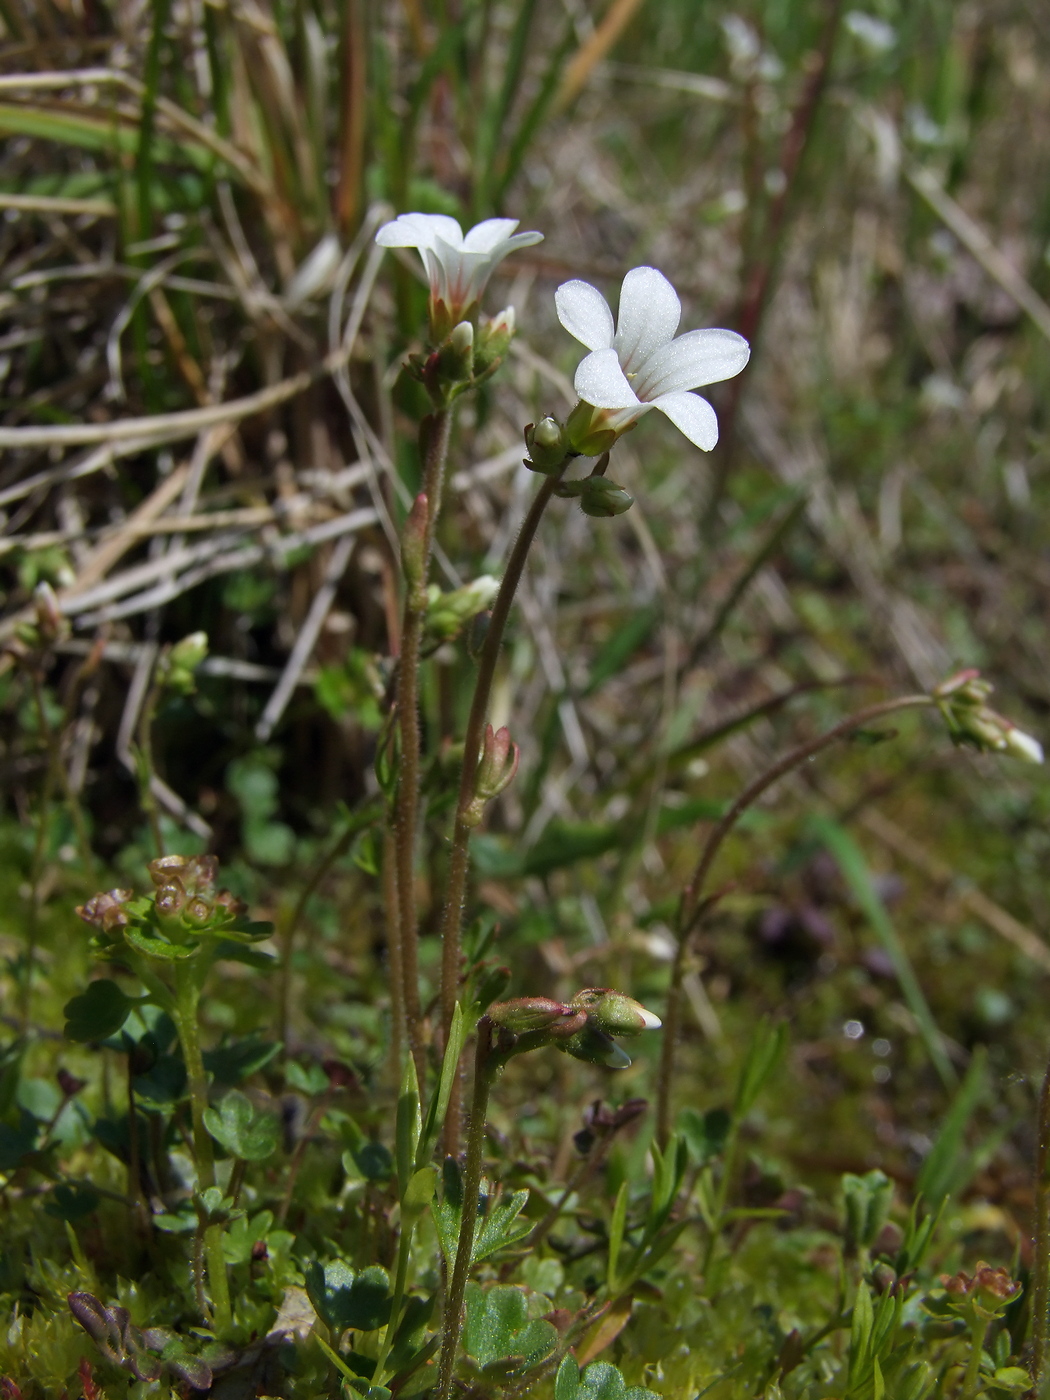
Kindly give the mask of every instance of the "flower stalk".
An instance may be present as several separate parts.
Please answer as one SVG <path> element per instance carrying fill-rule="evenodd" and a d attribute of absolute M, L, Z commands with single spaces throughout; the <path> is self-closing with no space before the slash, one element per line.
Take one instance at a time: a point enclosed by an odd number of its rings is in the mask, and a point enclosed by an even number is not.
<path fill-rule="evenodd" d="M 469 867 L 469 839 L 475 824 L 476 781 L 483 750 L 485 727 L 496 667 L 509 614 L 538 526 L 560 480 L 560 472 L 546 476 L 533 500 L 511 552 L 495 602 L 479 658 L 478 671 L 465 735 L 458 801 L 450 854 L 442 931 L 441 1008 L 443 1037 L 447 1037 L 457 1001 L 460 975 L 460 934 Z M 454 1091 L 446 1118 L 445 1148 L 453 1156 L 458 1151 L 460 1106 L 458 1093 Z"/>
<path fill-rule="evenodd" d="M 401 964 L 401 1001 L 409 1044 L 421 1079 L 424 1073 L 421 1007 L 418 970 L 418 912 L 415 888 L 415 864 L 421 775 L 420 764 L 419 682 L 420 651 L 428 604 L 426 586 L 436 524 L 440 512 L 452 416 L 448 406 L 425 418 L 421 432 L 424 455 L 424 490 L 407 519 L 403 543 L 403 570 L 407 578 L 398 669 L 397 700 L 401 751 L 394 817 L 398 947 L 392 954 L 392 962 Z"/>
<path fill-rule="evenodd" d="M 185 1063 L 191 1102 L 192 1133 L 199 1191 L 204 1192 L 216 1185 L 214 1158 L 211 1139 L 205 1124 L 204 1115 L 208 1105 L 208 1089 L 198 1031 L 198 1010 L 200 991 L 195 969 L 187 960 L 175 963 L 175 990 L 173 1014 Z M 221 1338 L 229 1331 L 232 1315 L 222 1238 L 222 1224 L 208 1224 L 203 1230 L 203 1251 L 213 1312 L 213 1324 L 216 1336 Z"/>

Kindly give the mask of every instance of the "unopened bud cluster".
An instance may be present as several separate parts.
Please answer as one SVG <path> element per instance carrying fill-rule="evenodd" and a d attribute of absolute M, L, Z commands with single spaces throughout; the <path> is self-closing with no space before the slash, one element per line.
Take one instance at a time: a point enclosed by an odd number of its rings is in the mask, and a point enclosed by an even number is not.
<path fill-rule="evenodd" d="M 426 627 L 428 634 L 434 638 L 443 641 L 456 637 L 466 624 L 490 608 L 499 590 L 499 580 L 491 575 L 481 575 L 471 583 L 446 593 L 436 584 L 430 585 L 427 591 L 427 604 Z"/>
<path fill-rule="evenodd" d="M 208 651 L 208 636 L 202 631 L 198 631 L 183 638 L 162 655 L 158 663 L 157 674 L 158 683 L 163 687 L 183 696 L 193 694 L 196 688 L 195 672 L 204 660 Z"/>
<path fill-rule="evenodd" d="M 982 678 L 977 670 L 968 669 L 951 676 L 933 691 L 933 697 L 947 725 L 953 742 L 970 746 L 982 752 L 1008 753 L 1031 763 L 1042 764 L 1043 750 L 1039 742 L 989 706 L 986 702 L 993 689 L 992 684 Z"/>
<path fill-rule="evenodd" d="M 472 319 L 466 318 L 451 326 L 441 317 L 435 330 L 437 343 L 429 351 L 408 356 L 408 371 L 424 385 L 435 407 L 446 408 L 456 398 L 492 375 L 499 367 L 506 355 L 515 333 L 514 308 L 508 307 L 492 318 L 481 317 L 477 331 Z M 476 314 L 476 306 L 470 310 Z"/>
<path fill-rule="evenodd" d="M 96 942 L 102 950 L 124 940 L 139 951 L 164 957 L 172 947 L 193 948 L 201 935 L 254 939 L 267 935 L 270 925 L 245 924 L 246 905 L 226 889 L 215 889 L 218 867 L 215 855 L 165 855 L 150 862 L 147 869 L 154 888 L 151 897 L 135 899 L 131 890 L 116 889 L 97 894 L 76 909 L 78 916 L 104 936 Z"/>
<path fill-rule="evenodd" d="M 512 741 L 509 730 L 504 726 L 495 731 L 490 723 L 486 728 L 476 775 L 473 800 L 460 812 L 460 819 L 464 825 L 470 828 L 476 827 L 482 820 L 486 804 L 503 792 L 513 779 L 517 771 L 520 755 L 519 747 Z"/>
<path fill-rule="evenodd" d="M 612 1036 L 632 1036 L 661 1026 L 660 1020 L 634 999 L 609 988 L 588 988 L 580 991 L 568 1003 L 542 997 L 528 997 L 495 1004 L 487 1012 L 488 1019 L 501 1033 L 501 1047 L 505 1056 L 549 1045 L 583 1061 L 611 1068 L 626 1068 L 632 1062 Z"/>
<path fill-rule="evenodd" d="M 1005 1267 L 991 1267 L 982 1261 L 977 1264 L 973 1274 L 969 1275 L 960 1270 L 955 1276 L 942 1275 L 940 1281 L 947 1293 L 949 1305 L 962 1315 L 972 1315 L 982 1320 L 987 1321 L 1002 1313 L 1018 1296 L 1022 1290 L 1021 1282 L 1013 1280 Z"/>

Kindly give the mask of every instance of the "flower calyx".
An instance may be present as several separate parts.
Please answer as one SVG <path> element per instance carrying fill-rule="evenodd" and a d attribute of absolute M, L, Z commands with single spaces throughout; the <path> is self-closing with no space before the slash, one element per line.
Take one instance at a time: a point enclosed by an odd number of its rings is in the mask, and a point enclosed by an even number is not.
<path fill-rule="evenodd" d="M 469 829 L 478 826 L 483 818 L 485 805 L 505 790 L 516 774 L 520 757 L 520 750 L 511 738 L 509 730 L 504 726 L 495 731 L 490 723 L 486 728 L 476 776 L 473 799 L 460 814 L 460 819 Z"/>
<path fill-rule="evenodd" d="M 954 744 L 971 746 L 981 752 L 1009 753 L 1027 762 L 1041 764 L 1044 758 L 1042 744 L 989 706 L 986 702 L 994 687 L 973 668 L 959 671 L 936 687 L 932 694 Z"/>

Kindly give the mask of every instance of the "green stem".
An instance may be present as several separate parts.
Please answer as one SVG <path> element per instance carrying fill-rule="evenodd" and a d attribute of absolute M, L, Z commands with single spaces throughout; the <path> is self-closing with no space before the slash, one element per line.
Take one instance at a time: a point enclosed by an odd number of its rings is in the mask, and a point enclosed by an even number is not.
<path fill-rule="evenodd" d="M 457 1350 L 462 1329 L 464 1297 L 472 1260 L 480 1185 L 488 1099 L 495 1070 L 500 1062 L 491 1057 L 492 1023 L 484 1015 L 478 1023 L 474 1082 L 463 1183 L 462 1214 L 455 1261 L 447 1296 L 436 1400 L 449 1400 L 454 1376 Z"/>
<path fill-rule="evenodd" d="M 839 740 L 873 722 L 904 709 L 933 706 L 935 702 L 929 695 L 910 695 L 871 705 L 847 717 L 825 733 L 788 751 L 746 788 L 711 831 L 703 847 L 692 877 L 681 897 L 677 931 L 677 944 L 667 1002 L 657 1092 L 657 1141 L 663 1147 L 670 1137 L 671 1089 L 674 1071 L 674 1059 L 682 1012 L 682 988 L 691 938 L 703 916 L 703 898 L 708 877 L 720 848 L 743 814 L 778 780 L 802 765 Z"/>
<path fill-rule="evenodd" d="M 980 1388 L 980 1367 L 985 1339 L 989 1325 L 987 1320 L 978 1318 L 971 1323 L 970 1336 L 970 1353 L 962 1391 L 962 1400 L 974 1400 Z"/>
<path fill-rule="evenodd" d="M 375 1385 L 382 1385 L 384 1372 L 396 1333 L 406 1291 L 412 1241 L 416 1222 L 414 1218 L 408 1221 L 402 1220 L 394 1286 L 392 1293 L 390 1315 L 375 1368 L 374 1375 Z"/>
<path fill-rule="evenodd" d="M 469 865 L 469 840 L 472 829 L 465 818 L 473 798 L 491 692 L 501 645 L 512 603 L 523 573 L 526 560 L 544 512 L 560 479 L 560 475 L 546 477 L 531 505 L 509 557 L 480 654 L 476 682 L 465 736 L 457 812 L 451 849 L 442 932 L 442 961 L 441 1004 L 443 1034 L 446 1039 L 458 999 L 460 968 L 460 934 Z M 446 1152 L 455 1156 L 458 1150 L 460 1106 L 457 1086 L 450 1101 L 445 1130 Z"/>
<path fill-rule="evenodd" d="M 186 959 L 175 964 L 175 1018 L 187 1073 L 190 1096 L 194 1146 L 199 1190 L 203 1192 L 216 1185 L 214 1158 L 211 1140 L 204 1123 L 204 1114 L 208 1104 L 208 1088 L 198 1032 L 198 1009 L 200 990 L 193 967 Z M 221 1225 L 208 1225 L 204 1233 L 204 1252 L 214 1315 L 214 1330 L 218 1338 L 229 1332 L 232 1317 Z"/>
<path fill-rule="evenodd" d="M 1048 1065 L 1039 1100 L 1037 1149 L 1035 1179 L 1035 1230 L 1031 1304 L 1032 1332 L 1032 1376 L 1036 1394 L 1042 1395 L 1046 1379 L 1050 1302 L 1050 1065 Z"/>
<path fill-rule="evenodd" d="M 422 582 L 406 591 L 398 670 L 397 697 L 401 750 L 394 819 L 403 1000 L 408 1038 L 421 1083 L 425 1068 L 418 966 L 418 916 L 415 888 L 416 847 L 420 788 L 419 666 L 421 641 L 426 612 L 426 583 L 435 529 L 440 510 L 452 416 L 450 407 L 436 411 L 426 429 L 423 485 L 428 507 L 423 551 Z"/>

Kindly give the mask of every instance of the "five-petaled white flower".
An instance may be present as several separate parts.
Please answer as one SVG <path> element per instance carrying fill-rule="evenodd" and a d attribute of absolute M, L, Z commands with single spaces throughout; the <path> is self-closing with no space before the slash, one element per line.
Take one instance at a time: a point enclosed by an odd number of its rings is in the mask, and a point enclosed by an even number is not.
<path fill-rule="evenodd" d="M 656 269 L 642 266 L 629 271 L 623 281 L 616 327 L 608 303 L 596 288 L 578 279 L 562 284 L 556 291 L 557 314 L 563 326 L 592 352 L 581 361 L 575 374 L 575 388 L 581 400 L 603 411 L 593 426 L 622 431 L 652 407 L 660 410 L 699 448 L 710 451 L 719 439 L 716 415 L 709 402 L 688 391 L 736 376 L 745 366 L 751 353 L 746 339 L 728 329 L 699 329 L 675 338 L 681 315 L 681 303 L 670 282 Z"/>
<path fill-rule="evenodd" d="M 436 214 L 407 213 L 382 226 L 376 234 L 376 243 L 386 247 L 413 247 L 419 251 L 425 265 L 430 285 L 432 326 L 447 330 L 474 311 L 496 266 L 513 251 L 538 243 L 544 235 L 537 231 L 514 233 L 519 221 L 510 219 L 488 219 L 474 226 L 465 236 L 457 220 L 449 216 Z"/>

